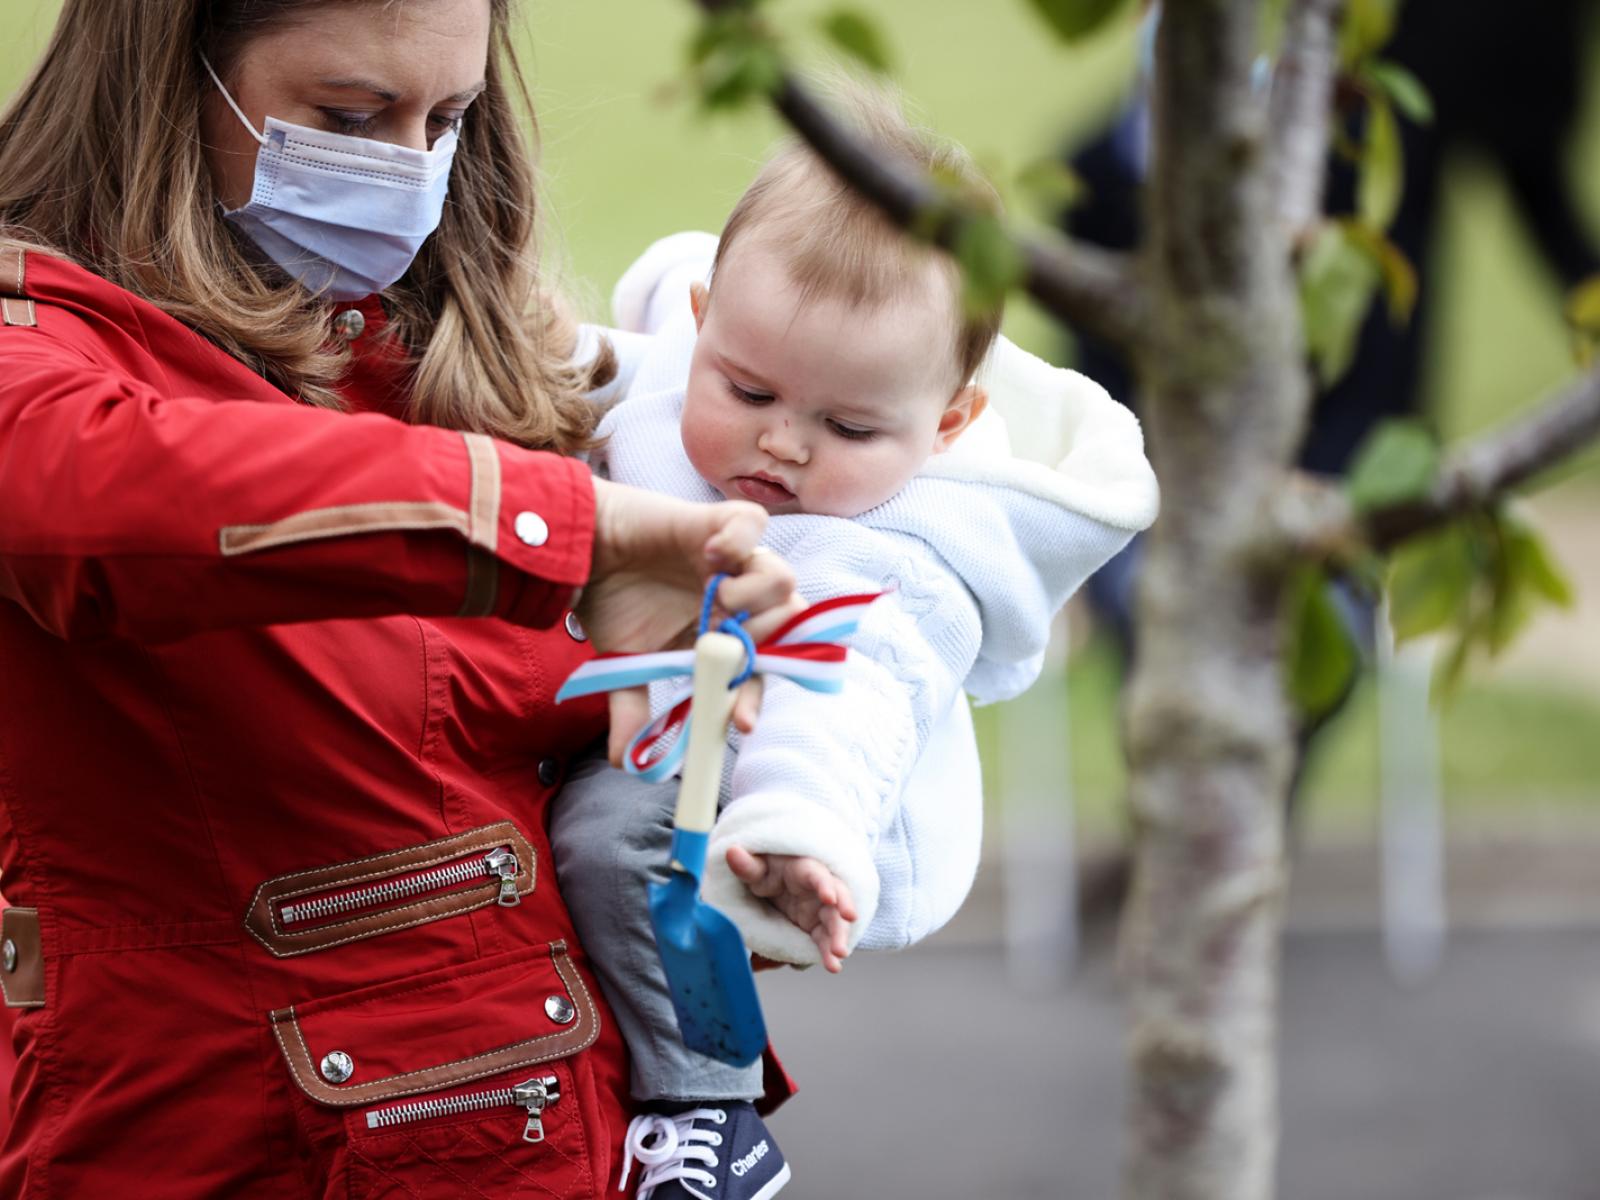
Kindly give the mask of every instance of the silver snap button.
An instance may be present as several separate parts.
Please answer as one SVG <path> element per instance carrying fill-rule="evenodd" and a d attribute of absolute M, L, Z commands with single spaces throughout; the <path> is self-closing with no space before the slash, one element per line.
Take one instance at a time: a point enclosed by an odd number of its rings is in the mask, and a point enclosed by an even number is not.
<path fill-rule="evenodd" d="M 549 536 L 549 528 L 544 519 L 537 514 L 530 511 L 524 511 L 517 515 L 514 522 L 514 532 L 521 541 L 530 546 L 537 547 L 545 544 Z"/>
<path fill-rule="evenodd" d="M 569 611 L 566 615 L 564 623 L 566 631 L 573 640 L 580 642 L 587 641 L 587 635 L 575 612 Z"/>
<path fill-rule="evenodd" d="M 554 786 L 560 777 L 560 765 L 554 758 L 547 758 L 540 761 L 537 770 L 538 778 L 541 784 L 547 787 Z"/>
<path fill-rule="evenodd" d="M 559 1024 L 568 1024 L 574 1019 L 576 1014 L 574 1006 L 565 995 L 555 994 L 547 998 L 544 1006 L 548 1017 L 553 1021 Z"/>
<path fill-rule="evenodd" d="M 346 1052 L 335 1050 L 325 1055 L 320 1064 L 320 1071 L 324 1079 L 331 1083 L 340 1084 L 350 1079 L 354 1072 L 353 1059 Z"/>
<path fill-rule="evenodd" d="M 361 335 L 365 328 L 366 320 L 363 313 L 356 309 L 348 309 L 338 314 L 333 321 L 333 329 L 338 336 L 347 341 L 353 341 Z"/>
<path fill-rule="evenodd" d="M 6 938 L 0 948 L 0 956 L 3 956 L 3 962 L 4 970 L 9 973 L 16 970 L 19 956 L 17 947 L 12 939 Z"/>

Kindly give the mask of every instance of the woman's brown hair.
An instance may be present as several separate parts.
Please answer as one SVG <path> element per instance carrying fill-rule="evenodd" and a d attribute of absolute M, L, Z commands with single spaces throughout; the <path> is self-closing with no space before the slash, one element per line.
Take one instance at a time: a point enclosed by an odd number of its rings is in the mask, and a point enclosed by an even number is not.
<path fill-rule="evenodd" d="M 203 96 L 212 85 L 199 59 L 203 52 L 225 78 L 247 41 L 327 0 L 67 0 L 45 55 L 0 118 L 0 237 L 70 259 L 166 311 L 307 404 L 341 408 L 336 386 L 348 363 L 349 349 L 329 344 L 328 308 L 277 269 L 264 266 L 223 222 L 198 133 Z M 525 445 L 569 452 L 586 444 L 594 418 L 582 394 L 608 371 L 608 364 L 572 366 L 575 326 L 539 276 L 532 104 L 510 34 L 511 0 L 493 0 L 487 89 L 464 118 L 443 221 L 405 277 L 384 294 L 393 334 L 414 365 L 408 411 L 413 421 L 480 431 Z"/>

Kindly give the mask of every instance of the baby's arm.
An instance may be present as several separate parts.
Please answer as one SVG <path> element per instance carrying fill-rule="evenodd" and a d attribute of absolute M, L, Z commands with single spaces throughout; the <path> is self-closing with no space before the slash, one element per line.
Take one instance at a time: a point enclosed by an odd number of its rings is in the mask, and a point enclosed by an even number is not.
<path fill-rule="evenodd" d="M 712 833 L 705 885 L 706 898 L 736 921 L 752 950 L 768 958 L 800 963 L 824 961 L 810 932 L 790 923 L 779 907 L 754 894 L 735 872 L 727 852 L 815 859 L 848 889 L 857 916 L 849 925 L 845 949 L 852 948 L 873 921 L 881 896 L 874 854 L 880 835 L 897 821 L 903 788 L 934 724 L 953 703 L 979 643 L 976 609 L 965 588 L 906 539 L 879 533 L 834 518 L 779 518 L 774 547 L 796 564 L 807 595 L 824 597 L 893 588 L 894 592 L 871 607 L 854 637 L 844 690 L 833 695 L 811 693 L 784 679 L 770 679 L 759 724 L 740 746 L 729 798 Z M 826 544 L 827 572 L 816 569 L 815 541 L 784 539 L 784 521 L 807 523 Z M 837 526 L 854 531 L 841 548 Z M 915 886 L 903 878 L 889 881 L 892 887 Z M 836 528 L 817 530 L 818 521 Z"/>

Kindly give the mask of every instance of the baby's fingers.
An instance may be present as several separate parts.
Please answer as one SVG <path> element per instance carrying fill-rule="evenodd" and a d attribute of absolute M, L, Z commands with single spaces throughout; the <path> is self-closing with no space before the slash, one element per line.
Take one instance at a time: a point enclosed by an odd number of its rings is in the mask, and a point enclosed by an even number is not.
<path fill-rule="evenodd" d="M 754 676 L 740 687 L 732 712 L 732 723 L 742 734 L 749 734 L 754 730 L 761 705 L 763 694 L 762 677 Z"/>
<path fill-rule="evenodd" d="M 798 891 L 813 894 L 822 905 L 834 905 L 838 903 L 835 876 L 821 862 L 811 858 L 796 858 L 791 865 L 791 881 Z"/>
<path fill-rule="evenodd" d="M 810 930 L 810 935 L 818 950 L 822 963 L 828 972 L 836 974 L 842 972 L 844 955 L 838 952 L 835 939 L 832 938 L 824 924 L 819 923 Z"/>
<path fill-rule="evenodd" d="M 755 895 L 768 898 L 781 890 L 780 884 L 769 878 L 770 873 L 767 861 L 738 846 L 729 846 L 726 855 L 726 860 L 730 870 Z"/>

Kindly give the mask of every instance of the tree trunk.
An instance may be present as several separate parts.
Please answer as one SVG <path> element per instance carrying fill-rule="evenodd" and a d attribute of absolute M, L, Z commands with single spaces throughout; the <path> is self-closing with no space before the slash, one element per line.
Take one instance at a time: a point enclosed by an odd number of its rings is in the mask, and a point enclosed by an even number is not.
<path fill-rule="evenodd" d="M 1282 814 L 1292 761 L 1292 720 L 1283 686 L 1281 614 L 1286 557 L 1267 548 L 1274 495 L 1300 438 L 1309 399 L 1288 241 L 1268 182 L 1265 99 L 1252 91 L 1251 71 L 1258 50 L 1257 5 L 1249 0 L 1166 0 L 1158 39 L 1146 275 L 1153 290 L 1155 343 L 1140 355 L 1140 376 L 1155 468 L 1164 490 L 1161 516 L 1151 533 L 1141 579 L 1139 651 L 1125 715 L 1137 840 L 1133 887 L 1122 933 L 1122 963 L 1130 985 L 1130 1103 L 1125 1194 L 1138 1200 L 1261 1200 L 1272 1195 L 1277 1131 L 1276 1036 L 1280 920 L 1285 866 Z"/>

